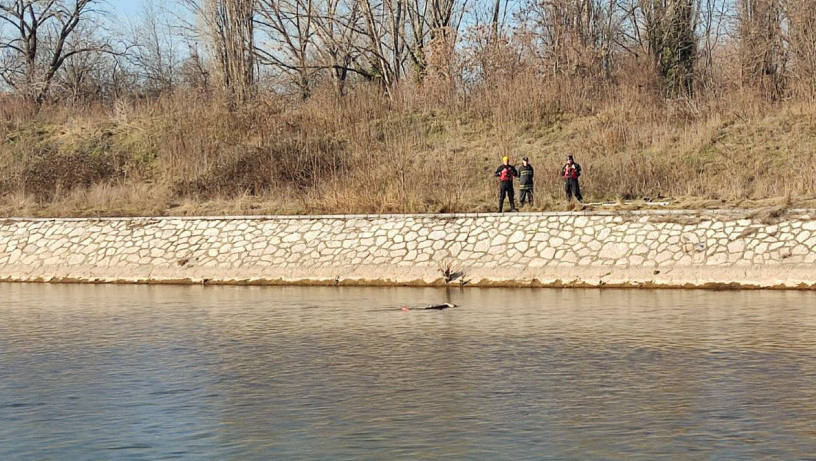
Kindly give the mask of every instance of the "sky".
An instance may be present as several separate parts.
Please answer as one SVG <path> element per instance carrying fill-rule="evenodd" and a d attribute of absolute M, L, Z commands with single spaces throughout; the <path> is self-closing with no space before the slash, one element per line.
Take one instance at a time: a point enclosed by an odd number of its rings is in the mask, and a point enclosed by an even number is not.
<path fill-rule="evenodd" d="M 136 14 L 140 11 L 143 1 L 144 0 L 108 0 L 108 8 L 114 13 L 121 16 L 126 16 Z M 160 4 L 157 0 L 157 5 Z"/>
<path fill-rule="evenodd" d="M 169 10 L 172 11 L 180 11 L 178 5 L 178 0 L 99 0 L 103 10 L 109 13 L 115 19 L 128 23 L 137 22 L 143 13 L 143 7 L 146 2 L 152 2 L 157 13 Z"/>
<path fill-rule="evenodd" d="M 164 10 L 168 5 L 170 10 L 178 10 L 178 0 L 102 0 L 102 4 L 104 5 L 104 9 L 117 16 L 123 18 L 134 19 L 142 13 L 144 3 L 147 1 L 152 1 L 157 10 Z"/>

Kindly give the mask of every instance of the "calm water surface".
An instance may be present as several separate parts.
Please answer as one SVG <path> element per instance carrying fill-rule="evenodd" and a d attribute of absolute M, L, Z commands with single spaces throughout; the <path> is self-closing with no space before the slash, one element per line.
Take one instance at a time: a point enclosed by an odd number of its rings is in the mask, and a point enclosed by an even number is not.
<path fill-rule="evenodd" d="M 490 290 L 80 286 L 0 285 L 0 460 L 201 459 L 211 460 L 284 459 L 646 459 L 816 459 L 816 294 L 801 292 L 750 292 L 567 290 Z M 398 307 L 448 301 L 462 305 L 454 310 L 401 312 Z"/>

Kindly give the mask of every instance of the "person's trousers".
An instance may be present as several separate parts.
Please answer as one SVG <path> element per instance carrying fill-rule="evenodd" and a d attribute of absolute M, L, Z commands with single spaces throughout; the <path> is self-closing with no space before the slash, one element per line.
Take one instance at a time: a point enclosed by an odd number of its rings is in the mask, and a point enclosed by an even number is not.
<path fill-rule="evenodd" d="M 499 204 L 498 211 L 502 213 L 505 198 L 508 198 L 510 207 L 511 210 L 515 210 L 515 194 L 513 185 L 512 181 L 502 181 L 500 185 Z"/>
<path fill-rule="evenodd" d="M 566 180 L 565 185 L 565 189 L 567 200 L 571 200 L 573 196 L 579 201 L 583 200 L 578 179 L 573 179 L 571 178 Z"/>
<path fill-rule="evenodd" d="M 520 199 L 519 203 L 521 207 L 522 206 L 526 203 L 533 204 L 533 190 L 531 189 L 521 189 L 520 192 Z"/>

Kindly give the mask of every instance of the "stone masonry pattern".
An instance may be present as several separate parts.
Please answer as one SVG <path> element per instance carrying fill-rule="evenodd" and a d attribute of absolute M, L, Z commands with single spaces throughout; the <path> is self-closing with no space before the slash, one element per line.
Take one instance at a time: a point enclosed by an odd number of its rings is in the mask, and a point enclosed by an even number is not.
<path fill-rule="evenodd" d="M 85 266 L 112 268 L 136 266 L 167 267 L 181 272 L 195 268 L 251 268 L 261 277 L 267 267 L 279 272 L 288 268 L 344 268 L 360 266 L 403 267 L 426 267 L 435 271 L 446 265 L 464 269 L 576 267 L 675 267 L 805 265 L 816 263 L 816 213 L 805 210 L 762 222 L 746 214 L 677 212 L 667 213 L 552 213 L 488 215 L 413 215 L 293 217 L 92 219 L 80 220 L 0 220 L 0 266 L 24 266 L 28 268 Z"/>

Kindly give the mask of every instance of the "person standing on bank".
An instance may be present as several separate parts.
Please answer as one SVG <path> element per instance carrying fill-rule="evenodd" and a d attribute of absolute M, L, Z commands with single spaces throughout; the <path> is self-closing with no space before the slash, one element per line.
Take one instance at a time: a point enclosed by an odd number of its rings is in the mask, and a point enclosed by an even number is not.
<path fill-rule="evenodd" d="M 520 199 L 519 204 L 521 208 L 527 203 L 532 206 L 533 202 L 533 192 L 534 170 L 529 162 L 529 158 L 525 156 L 522 160 L 522 165 L 518 170 L 519 174 L 520 192 Z"/>
<path fill-rule="evenodd" d="M 499 204 L 498 211 L 500 214 L 503 210 L 504 201 L 506 197 L 509 199 L 510 211 L 516 211 L 515 200 L 515 195 L 513 183 L 513 179 L 518 176 L 518 172 L 514 166 L 510 164 L 510 159 L 508 155 L 501 158 L 503 162 L 498 168 L 495 173 L 495 176 L 499 178 L 500 182 L 499 187 Z"/>
<path fill-rule="evenodd" d="M 567 201 L 571 201 L 573 195 L 580 203 L 583 200 L 578 179 L 581 175 L 581 166 L 575 162 L 573 156 L 569 155 L 567 158 L 567 162 L 562 168 L 561 175 L 565 182 L 565 189 Z"/>

